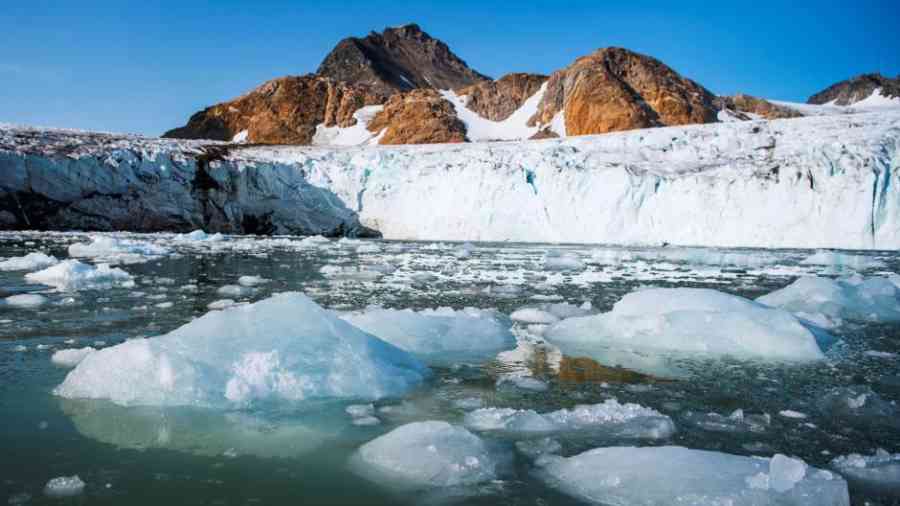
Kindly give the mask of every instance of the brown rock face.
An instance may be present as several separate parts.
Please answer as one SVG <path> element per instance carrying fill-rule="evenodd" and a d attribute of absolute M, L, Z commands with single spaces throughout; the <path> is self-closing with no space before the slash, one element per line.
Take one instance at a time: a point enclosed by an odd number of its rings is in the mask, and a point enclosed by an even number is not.
<path fill-rule="evenodd" d="M 876 89 L 880 89 L 881 94 L 890 97 L 900 97 L 900 76 L 892 79 L 877 73 L 872 74 L 865 74 L 837 83 L 822 91 L 813 95 L 808 99 L 807 103 L 820 105 L 834 101 L 836 105 L 847 106 L 869 97 Z"/>
<path fill-rule="evenodd" d="M 345 38 L 326 56 L 317 71 L 319 75 L 330 77 L 336 80 L 367 84 L 379 92 L 388 95 L 398 91 L 405 91 L 417 88 L 452 89 L 460 88 L 489 79 L 470 68 L 441 41 L 433 38 L 413 23 L 401 27 L 385 29 L 382 33 L 372 33 L 364 38 Z"/>
<path fill-rule="evenodd" d="M 548 78 L 543 75 L 523 73 L 510 73 L 495 81 L 485 81 L 457 90 L 456 93 L 461 96 L 468 96 L 467 108 L 487 119 L 495 121 L 501 121 L 506 119 L 522 106 L 525 101 L 537 92 Z"/>
<path fill-rule="evenodd" d="M 715 122 L 716 118 L 715 97 L 706 89 L 694 82 L 683 77 L 656 59 L 620 48 L 605 48 L 578 59 L 570 66 L 551 75 L 547 85 L 547 89 L 535 116 L 530 120 L 530 124 L 548 124 L 559 111 L 565 111 L 566 135 L 583 135 L 657 126 Z"/>
<path fill-rule="evenodd" d="M 374 133 L 386 129 L 379 142 L 381 144 L 412 144 L 465 142 L 466 126 L 457 118 L 453 105 L 446 100 L 435 90 L 422 89 L 392 96 L 381 111 L 369 123 L 368 130 Z"/>
<path fill-rule="evenodd" d="M 754 114 L 766 119 L 777 119 L 803 117 L 801 113 L 791 108 L 777 105 L 763 99 L 739 93 L 733 96 L 725 96 L 717 98 L 717 103 L 721 109 L 728 109 L 743 116 L 743 119 L 750 119 L 750 117 L 740 113 L 749 113 Z"/>
<path fill-rule="evenodd" d="M 294 144 L 309 144 L 312 140 L 317 125 L 323 123 L 327 126 L 352 126 L 356 121 L 352 114 L 362 106 L 382 104 L 387 97 L 365 85 L 341 83 L 325 77 L 311 75 L 283 77 L 269 81 L 241 97 L 208 108 L 193 115 L 185 126 L 168 131 L 162 137 L 221 140 L 228 141 L 245 129 L 248 133 L 247 141 L 255 143 Z"/>

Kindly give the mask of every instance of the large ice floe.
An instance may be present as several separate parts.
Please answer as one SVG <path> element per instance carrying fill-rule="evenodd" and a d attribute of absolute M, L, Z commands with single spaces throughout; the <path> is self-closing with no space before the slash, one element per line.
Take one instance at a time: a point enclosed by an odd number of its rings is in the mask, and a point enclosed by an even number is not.
<path fill-rule="evenodd" d="M 423 488 L 469 486 L 497 479 L 508 463 L 509 453 L 500 448 L 495 448 L 487 442 L 464 428 L 441 421 L 424 421 L 406 424 L 361 446 L 351 460 L 351 466 L 359 474 L 375 482 L 399 488 Z"/>
<path fill-rule="evenodd" d="M 616 447 L 598 448 L 571 457 L 543 456 L 538 461 L 540 467 L 537 473 L 545 482 L 565 493 L 590 503 L 608 505 L 649 505 L 688 504 L 695 506 L 753 506 L 764 505 L 807 506 L 850 506 L 846 481 L 834 473 L 809 467 L 801 460 L 779 455 L 769 458 L 748 457 L 671 446 L 667 447 Z"/>
<path fill-rule="evenodd" d="M 361 311 L 345 314 L 341 317 L 355 326 L 415 355 L 422 360 L 432 364 L 446 365 L 452 362 L 483 359 L 493 357 L 499 351 L 511 348 L 515 345 L 515 339 L 510 331 L 511 323 L 505 316 L 495 311 L 470 308 L 459 310 L 448 308 L 427 309 L 421 311 L 388 309 L 377 307 L 371 307 Z"/>
<path fill-rule="evenodd" d="M 858 487 L 877 494 L 888 494 L 895 497 L 900 497 L 900 454 L 891 454 L 882 449 L 878 449 L 871 455 L 851 454 L 838 457 L 831 461 L 830 467 L 845 477 L 854 487 Z"/>
<path fill-rule="evenodd" d="M 77 260 L 71 259 L 60 262 L 43 270 L 26 274 L 26 282 L 51 286 L 61 291 L 73 291 L 97 289 L 106 289 L 118 286 L 123 287 L 133 287 L 134 283 L 132 276 L 123 270 L 104 264 L 92 265 L 83 263 Z"/>
<path fill-rule="evenodd" d="M 602 403 L 591 405 L 578 405 L 571 409 L 564 409 L 542 414 L 529 410 L 506 408 L 481 408 L 466 414 L 464 424 L 471 429 L 479 431 L 501 432 L 524 435 L 530 435 L 558 433 L 576 433 L 626 438 L 663 439 L 670 437 L 675 431 L 675 425 L 669 417 L 649 408 L 631 403 L 620 404 L 616 399 L 609 399 Z"/>
<path fill-rule="evenodd" d="M 900 321 L 900 285 L 895 277 L 865 277 L 857 276 L 834 279 L 819 277 L 803 277 L 784 288 L 758 298 L 757 302 L 787 310 L 822 327 L 834 327 L 842 324 L 845 320 L 879 322 Z"/>
<path fill-rule="evenodd" d="M 803 361 L 820 359 L 824 356 L 817 340 L 825 333 L 810 328 L 787 311 L 771 308 L 744 298 L 709 289 L 685 288 L 653 288 L 639 290 L 625 295 L 609 312 L 591 316 L 569 318 L 552 326 L 544 332 L 544 337 L 570 355 L 615 353 L 620 350 L 638 351 L 650 355 L 665 353 L 689 354 L 696 356 L 726 356 Z"/>
<path fill-rule="evenodd" d="M 236 407 L 276 401 L 299 401 L 324 398 L 370 399 L 400 395 L 419 384 L 429 374 L 427 368 L 409 354 L 356 328 L 315 304 L 311 299 L 301 293 L 281 293 L 256 303 L 211 312 L 163 336 L 129 341 L 88 355 L 55 390 L 56 395 L 72 398 L 108 399 L 120 405 L 187 405 L 221 407 Z"/>
<path fill-rule="evenodd" d="M 0 262 L 0 271 L 30 271 L 39 270 L 54 265 L 59 262 L 55 257 L 39 252 L 33 252 L 20 257 L 14 257 L 5 259 Z"/>
<path fill-rule="evenodd" d="M 89 258 L 111 264 L 120 263 L 141 263 L 169 254 L 169 250 L 159 245 L 149 242 L 99 235 L 92 235 L 89 243 L 76 243 L 68 246 L 68 252 L 71 257 Z"/>

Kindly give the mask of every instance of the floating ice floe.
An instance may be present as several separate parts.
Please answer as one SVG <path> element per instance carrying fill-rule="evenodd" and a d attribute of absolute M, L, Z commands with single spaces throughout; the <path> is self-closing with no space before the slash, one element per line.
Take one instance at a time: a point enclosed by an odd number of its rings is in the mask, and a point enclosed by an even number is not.
<path fill-rule="evenodd" d="M 107 289 L 117 286 L 129 288 L 135 286 L 131 275 L 120 269 L 111 267 L 107 264 L 99 264 L 95 266 L 82 263 L 77 260 L 66 260 L 43 270 L 26 274 L 25 278 L 27 282 L 31 283 L 48 285 L 62 291 L 72 291 L 98 289 Z"/>
<path fill-rule="evenodd" d="M 217 407 L 247 406 L 257 402 L 294 402 L 319 398 L 372 399 L 401 395 L 421 382 L 429 374 L 427 368 L 407 353 L 341 320 L 301 293 L 282 293 L 256 303 L 211 312 L 163 336 L 133 340 L 89 354 L 54 392 L 61 397 L 107 399 L 122 405 L 191 405 Z"/>
<path fill-rule="evenodd" d="M 221 233 L 209 234 L 201 230 L 196 230 L 186 234 L 180 234 L 175 236 L 175 241 L 182 242 L 219 242 L 224 241 L 224 237 Z"/>
<path fill-rule="evenodd" d="M 853 276 L 837 279 L 818 277 L 807 277 L 801 278 L 784 288 L 760 297 L 756 301 L 769 306 L 781 308 L 791 312 L 820 326 L 828 328 L 840 325 L 845 320 L 882 322 L 889 321 L 900 321 L 900 287 L 890 278 Z"/>
<path fill-rule="evenodd" d="M 59 498 L 76 496 L 81 494 L 86 486 L 85 482 L 80 479 L 78 475 L 67 477 L 57 477 L 49 480 L 44 489 L 44 494 L 49 497 Z"/>
<path fill-rule="evenodd" d="M 441 421 L 423 421 L 404 425 L 360 447 L 352 459 L 352 467 L 359 474 L 376 483 L 386 483 L 401 488 L 426 488 L 474 485 L 496 479 L 507 458 L 501 451 L 493 448 L 476 435 L 463 428 Z"/>
<path fill-rule="evenodd" d="M 75 367 L 89 355 L 97 351 L 95 348 L 89 346 L 84 348 L 72 349 L 65 349 L 56 351 L 51 357 L 51 362 L 62 367 Z"/>
<path fill-rule="evenodd" d="M 745 457 L 710 451 L 671 447 L 617 447 L 597 448 L 569 458 L 547 455 L 538 459 L 538 476 L 551 486 L 567 494 L 590 503 L 623 505 L 689 504 L 695 506 L 754 506 L 762 504 L 773 504 L 797 506 L 850 506 L 846 481 L 832 472 L 808 467 L 802 460 L 776 455 L 771 458 Z"/>
<path fill-rule="evenodd" d="M 853 385 L 845 387 L 836 387 L 825 393 L 817 402 L 818 409 L 828 417 L 846 423 L 853 423 L 865 426 L 874 425 L 888 425 L 894 427 L 900 426 L 900 419 L 897 419 L 898 409 L 896 405 L 884 399 L 867 386 L 861 385 Z"/>
<path fill-rule="evenodd" d="M 628 294 L 615 304 L 612 311 L 593 316 L 570 318 L 552 325 L 543 336 L 566 352 L 568 347 L 583 352 L 593 349 L 613 349 L 642 350 L 650 353 L 669 352 L 714 356 L 721 355 L 791 360 L 814 360 L 823 358 L 823 353 L 812 330 L 787 311 L 771 308 L 744 298 L 708 289 L 684 288 L 657 288 L 639 290 Z"/>
<path fill-rule="evenodd" d="M 871 455 L 852 454 L 838 457 L 831 461 L 831 468 L 838 472 L 854 485 L 861 488 L 881 494 L 900 495 L 900 454 L 891 454 L 882 449 L 878 449 Z"/>
<path fill-rule="evenodd" d="M 19 294 L 17 295 L 13 295 L 5 298 L 0 301 L 0 304 L 12 307 L 23 308 L 37 308 L 47 303 L 47 298 L 38 294 Z"/>
<path fill-rule="evenodd" d="M 870 256 L 851 254 L 833 251 L 819 251 L 804 259 L 799 263 L 807 265 L 829 266 L 839 270 L 850 269 L 859 271 L 870 269 L 882 269 L 886 267 L 885 263 L 877 259 Z"/>
<path fill-rule="evenodd" d="M 254 290 L 248 286 L 234 285 L 225 285 L 217 289 L 217 294 L 225 296 L 236 297 L 240 297 L 251 294 Z"/>
<path fill-rule="evenodd" d="M 545 270 L 562 271 L 579 271 L 585 269 L 585 264 L 574 252 L 563 252 L 556 250 L 549 250 L 545 256 L 543 265 Z"/>
<path fill-rule="evenodd" d="M 731 251 L 709 248 L 671 247 L 663 248 L 639 249 L 624 249 L 620 248 L 598 249 L 592 253 L 591 262 L 603 265 L 618 265 L 624 262 L 644 261 L 649 262 L 664 262 L 681 263 L 693 265 L 728 266 L 739 268 L 757 268 L 778 262 L 781 258 L 773 253 L 756 251 L 751 252 Z"/>
<path fill-rule="evenodd" d="M 271 280 L 258 276 L 241 276 L 238 280 L 238 284 L 244 287 L 251 287 L 267 283 Z"/>
<path fill-rule="evenodd" d="M 506 317 L 495 311 L 470 308 L 455 310 L 448 308 L 427 309 L 421 311 L 388 309 L 377 307 L 370 307 L 362 311 L 343 314 L 342 318 L 360 328 L 415 355 L 426 362 L 434 364 L 446 364 L 453 362 L 485 359 L 493 356 L 499 351 L 512 348 L 516 342 L 510 330 L 511 323 Z"/>
<path fill-rule="evenodd" d="M 92 235 L 89 243 L 76 243 L 69 246 L 68 251 L 70 256 L 80 258 L 88 258 L 109 263 L 142 263 L 171 253 L 168 249 L 150 242 L 100 235 Z"/>
<path fill-rule="evenodd" d="M 50 256 L 40 252 L 33 252 L 20 257 L 13 257 L 0 261 L 0 271 L 31 271 L 43 269 L 56 264 L 60 261 L 53 256 Z"/>
<path fill-rule="evenodd" d="M 683 418 L 688 422 L 708 431 L 719 432 L 764 432 L 771 423 L 771 416 L 767 414 L 763 413 L 746 414 L 743 409 L 737 409 L 727 416 L 717 413 L 701 413 L 689 411 L 683 414 Z"/>
<path fill-rule="evenodd" d="M 377 425 L 381 423 L 381 420 L 375 416 L 375 405 L 371 404 L 360 404 L 350 405 L 346 407 L 345 412 L 351 416 L 353 425 L 364 426 Z"/>
<path fill-rule="evenodd" d="M 614 437 L 650 439 L 664 439 L 670 437 L 675 431 L 675 425 L 669 417 L 649 408 L 631 403 L 620 404 L 616 399 L 608 399 L 602 403 L 591 405 L 578 405 L 571 409 L 563 409 L 548 413 L 540 414 L 532 410 L 525 410 L 506 408 L 482 408 L 466 414 L 464 424 L 471 429 L 479 431 L 496 431 L 521 434 L 542 434 L 576 432 L 601 433 Z"/>

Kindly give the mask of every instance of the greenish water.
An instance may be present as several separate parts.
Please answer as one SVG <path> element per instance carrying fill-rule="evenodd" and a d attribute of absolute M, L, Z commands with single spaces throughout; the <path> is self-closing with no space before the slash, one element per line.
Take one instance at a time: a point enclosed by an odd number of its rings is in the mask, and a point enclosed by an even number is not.
<path fill-rule="evenodd" d="M 404 399 L 388 399 L 375 406 L 400 405 L 377 426 L 352 426 L 341 402 L 279 407 L 264 410 L 224 412 L 197 408 L 120 407 L 104 401 L 60 399 L 51 393 L 69 371 L 50 362 L 54 350 L 90 346 L 110 346 L 131 338 L 163 334 L 207 312 L 210 302 L 231 297 L 216 292 L 245 275 L 259 275 L 272 281 L 236 298 L 254 302 L 279 291 L 304 291 L 323 306 L 343 311 L 372 304 L 418 309 L 439 306 L 495 308 L 507 314 L 540 298 L 592 304 L 595 310 L 607 310 L 621 296 L 639 286 L 704 286 L 752 298 L 784 286 L 800 275 L 849 273 L 843 268 L 800 264 L 809 251 L 719 250 L 624 250 L 613 247 L 615 262 L 594 262 L 596 247 L 480 244 L 467 256 L 459 254 L 460 244 L 373 242 L 378 250 L 358 250 L 358 243 L 303 249 L 254 238 L 232 238 L 217 244 L 180 244 L 169 236 L 143 236 L 170 249 L 169 255 L 119 266 L 135 277 L 136 287 L 58 292 L 25 283 L 22 272 L 0 272 L 0 295 L 40 291 L 49 301 L 38 308 L 0 307 L 0 497 L 29 504 L 417 504 L 422 502 L 480 504 L 578 504 L 533 479 L 531 464 L 520 456 L 500 480 L 470 489 L 408 493 L 365 480 L 349 471 L 347 459 L 358 446 L 413 419 L 460 422 L 465 412 L 452 401 L 478 396 L 486 406 L 529 408 L 542 412 L 612 398 L 651 407 L 671 416 L 679 430 L 671 439 L 640 444 L 672 444 L 744 455 L 795 454 L 815 466 L 826 467 L 833 457 L 853 452 L 871 454 L 876 447 L 900 453 L 900 427 L 888 419 L 847 419 L 818 405 L 823 393 L 836 386 L 867 385 L 891 404 L 900 399 L 900 362 L 866 352 L 900 353 L 900 325 L 849 323 L 836 332 L 841 339 L 823 362 L 801 366 L 727 360 L 681 362 L 690 379 L 663 381 L 589 361 L 568 361 L 559 375 L 541 364 L 540 356 L 518 365 L 493 361 L 437 370 L 433 380 Z M 66 259 L 68 244 L 87 239 L 77 234 L 0 234 L 0 258 L 41 251 Z M 706 412 L 727 415 L 736 409 L 772 416 L 764 430 L 717 431 L 698 422 Z M 528 368 L 550 386 L 544 393 L 496 386 L 497 376 L 515 367 Z M 75 474 L 88 483 L 82 495 L 56 500 L 42 494 L 48 479 Z M 586 269 L 576 272 L 548 271 L 541 262 L 548 249 L 564 250 L 586 259 Z M 565 455 L 620 442 L 589 435 L 560 437 Z M 900 254 L 865 253 L 881 263 L 865 273 L 900 272 Z M 896 498 L 874 496 L 864 490 L 850 489 L 854 503 L 900 504 Z M 777 415 L 788 408 L 808 415 L 802 421 Z M 622 251 L 645 252 L 639 259 Z M 730 253 L 725 262 L 709 261 Z"/>

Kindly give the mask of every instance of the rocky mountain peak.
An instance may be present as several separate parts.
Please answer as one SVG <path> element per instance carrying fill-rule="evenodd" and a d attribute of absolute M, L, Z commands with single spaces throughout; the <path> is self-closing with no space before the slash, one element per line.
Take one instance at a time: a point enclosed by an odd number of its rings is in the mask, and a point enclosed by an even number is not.
<path fill-rule="evenodd" d="M 443 42 L 432 37 L 415 24 L 408 24 L 399 27 L 387 28 L 381 33 L 373 32 L 363 38 L 351 37 L 341 40 L 322 62 L 317 70 L 317 74 L 341 81 L 366 84 L 386 94 L 420 88 L 453 89 L 471 85 L 489 78 L 473 70 Z"/>
<path fill-rule="evenodd" d="M 893 98 L 900 97 L 900 75 L 893 79 L 877 73 L 870 73 L 857 76 L 834 84 L 822 91 L 813 95 L 808 99 L 806 103 L 819 105 L 830 103 L 843 106 L 848 106 L 870 97 L 877 88 L 882 96 Z"/>

